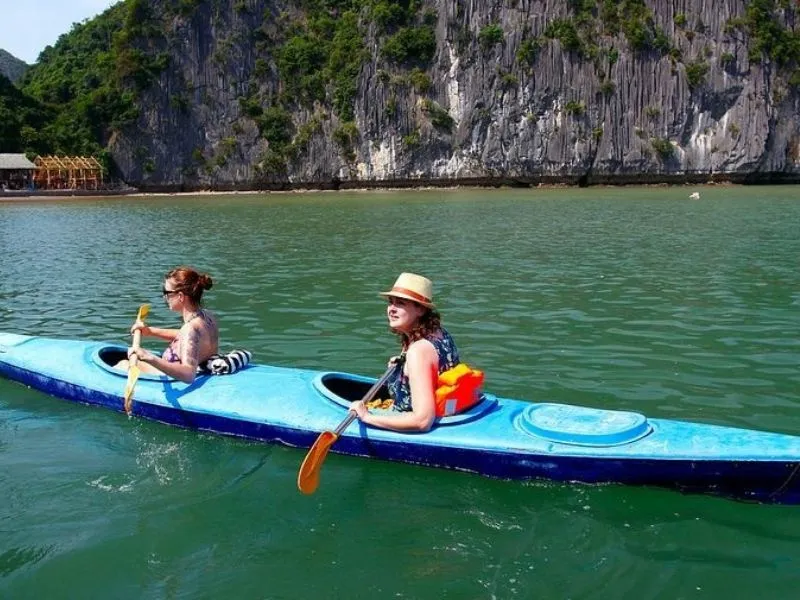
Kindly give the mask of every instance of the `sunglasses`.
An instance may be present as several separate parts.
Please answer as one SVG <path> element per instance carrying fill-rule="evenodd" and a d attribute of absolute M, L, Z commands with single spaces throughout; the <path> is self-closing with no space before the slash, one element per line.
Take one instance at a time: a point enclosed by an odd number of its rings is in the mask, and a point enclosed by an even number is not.
<path fill-rule="evenodd" d="M 164 296 L 168 296 L 172 294 L 180 293 L 183 290 L 167 290 L 166 288 L 162 288 L 162 295 Z"/>

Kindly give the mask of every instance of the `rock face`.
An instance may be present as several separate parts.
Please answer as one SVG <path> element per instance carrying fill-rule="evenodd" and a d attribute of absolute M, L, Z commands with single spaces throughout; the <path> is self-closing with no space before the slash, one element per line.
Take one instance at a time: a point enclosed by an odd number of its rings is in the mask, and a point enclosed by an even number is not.
<path fill-rule="evenodd" d="M 299 2 L 260 0 L 219 0 L 198 3 L 191 15 L 169 14 L 160 0 L 140 0 L 147 4 L 162 33 L 138 42 L 151 53 L 167 52 L 169 64 L 138 97 L 139 123 L 116 133 L 108 146 L 124 180 L 143 189 L 233 189 L 483 183 L 606 183 L 727 180 L 740 181 L 800 181 L 799 95 L 786 71 L 768 58 L 754 62 L 747 28 L 730 26 L 746 14 L 747 0 L 621 0 L 615 4 L 641 5 L 648 12 L 647 27 L 661 38 L 636 50 L 627 34 L 602 26 L 602 0 L 590 12 L 595 24 L 588 29 L 574 13 L 577 2 L 558 0 L 424 0 L 421 5 L 437 36 L 434 57 L 423 66 L 425 85 L 409 84 L 410 67 L 390 64 L 380 50 L 387 37 L 370 20 L 367 8 L 358 15 L 366 55 L 358 72 L 352 119 L 344 120 L 325 102 L 281 104 L 290 116 L 291 152 L 270 153 L 276 143 L 246 108 L 243 98 L 257 98 L 263 109 L 279 104 L 285 85 L 276 61 L 288 22 L 300 15 Z M 552 23 L 582 23 L 580 44 L 552 32 Z"/>
<path fill-rule="evenodd" d="M 0 48 L 0 73 L 14 83 L 18 82 L 24 74 L 28 67 L 27 63 L 17 58 L 8 52 Z"/>

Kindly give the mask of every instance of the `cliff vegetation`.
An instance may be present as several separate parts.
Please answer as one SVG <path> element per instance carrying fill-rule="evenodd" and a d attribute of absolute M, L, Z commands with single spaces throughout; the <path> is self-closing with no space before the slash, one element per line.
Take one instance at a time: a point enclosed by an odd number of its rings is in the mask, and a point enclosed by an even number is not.
<path fill-rule="evenodd" d="M 800 7 L 785 0 L 125 0 L 92 21 L 79 25 L 44 52 L 14 91 L 0 84 L 0 110 L 17 114 L 13 124 L 0 131 L 2 151 L 90 153 L 100 156 L 129 183 L 148 189 L 328 187 L 466 183 L 573 183 L 731 180 L 738 181 L 794 181 L 800 179 L 800 32 L 795 31 Z"/>

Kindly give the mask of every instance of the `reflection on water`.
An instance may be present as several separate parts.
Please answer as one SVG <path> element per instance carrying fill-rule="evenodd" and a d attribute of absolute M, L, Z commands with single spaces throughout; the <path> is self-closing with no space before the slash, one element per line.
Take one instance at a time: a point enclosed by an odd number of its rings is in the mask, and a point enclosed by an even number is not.
<path fill-rule="evenodd" d="M 403 270 L 417 271 L 434 278 L 436 301 L 466 360 L 486 370 L 488 389 L 503 396 L 633 410 L 644 414 L 800 433 L 800 283 L 795 262 L 800 254 L 800 205 L 794 188 L 708 188 L 701 202 L 688 201 L 684 190 L 640 189 L 450 191 L 141 198 L 0 204 L 0 316 L 4 331 L 124 342 L 139 304 L 152 302 L 151 324 L 177 325 L 159 297 L 162 274 L 177 264 L 195 265 L 215 278 L 206 304 L 220 316 L 223 346 L 250 348 L 258 362 L 379 374 L 397 343 L 386 327 L 381 291 Z M 297 497 L 293 483 L 303 452 L 188 432 L 52 399 L 0 380 L 0 483 L 5 494 L 0 514 L 0 597 L 61 597 L 68 588 L 78 597 L 384 597 L 467 598 L 751 597 L 770 589 L 775 597 L 793 597 L 797 583 L 800 522 L 794 511 L 642 489 L 500 482 L 454 473 L 330 456 L 320 492 L 309 498 Z"/>

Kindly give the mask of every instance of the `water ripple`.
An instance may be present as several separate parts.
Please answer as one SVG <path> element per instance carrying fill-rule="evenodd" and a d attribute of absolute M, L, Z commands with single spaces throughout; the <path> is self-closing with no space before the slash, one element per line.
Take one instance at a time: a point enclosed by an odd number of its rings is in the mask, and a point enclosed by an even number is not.
<path fill-rule="evenodd" d="M 795 262 L 800 253 L 800 204 L 793 188 L 709 188 L 700 204 L 671 189 L 520 190 L 241 196 L 4 204 L 0 206 L 0 317 L 5 331 L 124 342 L 139 303 L 151 302 L 153 325 L 178 325 L 159 297 L 162 276 L 173 265 L 188 263 L 211 273 L 215 281 L 206 304 L 220 316 L 222 346 L 248 348 L 263 363 L 379 374 L 398 342 L 387 330 L 384 301 L 378 296 L 405 269 L 433 277 L 437 303 L 466 360 L 486 371 L 488 390 L 504 396 L 638 411 L 645 414 L 800 434 L 800 285 Z M 800 524 L 794 512 L 653 490 L 535 482 L 515 484 L 411 466 L 329 456 L 323 488 L 314 498 L 299 498 L 294 487 L 301 451 L 226 440 L 65 403 L 0 380 L 0 530 L 0 573 L 5 597 L 55 597 L 68 588 L 78 597 L 301 597 L 514 598 L 667 598 L 753 596 L 794 597 Z"/>

